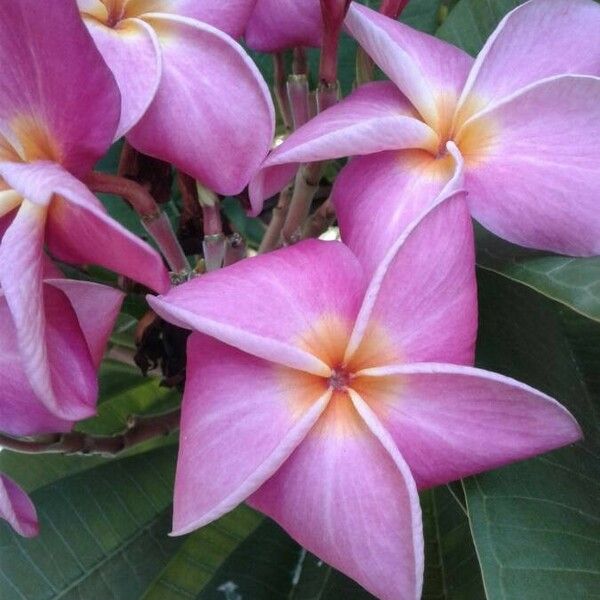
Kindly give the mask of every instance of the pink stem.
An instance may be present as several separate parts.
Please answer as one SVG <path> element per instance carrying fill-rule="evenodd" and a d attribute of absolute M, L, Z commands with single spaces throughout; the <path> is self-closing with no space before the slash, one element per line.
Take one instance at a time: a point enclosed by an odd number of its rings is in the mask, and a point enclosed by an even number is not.
<path fill-rule="evenodd" d="M 151 194 L 144 187 L 133 181 L 119 176 L 93 171 L 86 180 L 86 184 L 94 192 L 111 194 L 123 197 L 133 208 L 139 216 L 142 223 L 154 240 L 173 271 L 180 272 L 189 269 L 189 264 L 167 217 L 161 211 Z"/>

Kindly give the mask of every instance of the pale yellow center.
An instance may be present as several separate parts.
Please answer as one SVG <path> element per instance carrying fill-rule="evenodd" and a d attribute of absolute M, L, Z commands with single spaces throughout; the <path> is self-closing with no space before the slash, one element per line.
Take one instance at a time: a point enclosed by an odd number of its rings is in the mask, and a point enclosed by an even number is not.
<path fill-rule="evenodd" d="M 434 129 L 437 135 L 437 139 L 428 149 L 402 151 L 401 156 L 402 165 L 417 171 L 420 177 L 447 182 L 455 172 L 455 162 L 447 151 L 446 145 L 450 141 L 455 143 L 465 161 L 466 168 L 475 167 L 486 159 L 493 150 L 497 139 L 498 125 L 491 117 L 480 117 L 470 120 L 482 108 L 483 103 L 475 97 L 468 98 L 466 103 L 457 111 L 457 98 L 442 95 L 438 105 L 438 117 L 436 123 L 430 124 Z"/>
<path fill-rule="evenodd" d="M 283 367 L 279 368 L 282 386 L 285 390 L 291 410 L 297 415 L 302 414 L 329 390 L 332 396 L 321 420 L 328 423 L 327 430 L 330 435 L 333 429 L 336 435 L 354 434 L 364 429 L 358 424 L 362 422 L 350 398 L 349 390 L 354 389 L 368 403 L 372 402 L 377 394 L 377 386 L 382 384 L 376 378 L 363 376 L 359 373 L 365 369 L 399 362 L 401 357 L 384 330 L 375 324 L 369 326 L 359 346 L 348 361 L 344 358 L 352 330 L 352 323 L 345 322 L 337 317 L 327 315 L 318 320 L 312 328 L 299 338 L 298 345 L 324 362 L 329 368 L 329 373 L 325 377 Z"/>
<path fill-rule="evenodd" d="M 17 162 L 50 161 L 61 163 L 61 154 L 59 145 L 41 121 L 31 116 L 19 116 L 8 123 L 5 137 L 0 133 L 0 161 Z M 0 177 L 0 217 L 15 209 L 22 203 L 22 198 Z"/>

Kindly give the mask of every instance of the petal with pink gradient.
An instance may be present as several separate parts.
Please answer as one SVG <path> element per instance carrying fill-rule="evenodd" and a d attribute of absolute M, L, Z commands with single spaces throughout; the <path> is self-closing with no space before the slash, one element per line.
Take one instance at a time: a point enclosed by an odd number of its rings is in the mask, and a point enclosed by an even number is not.
<path fill-rule="evenodd" d="M 314 424 L 326 406 L 331 394 L 323 379 L 300 374 L 290 369 L 254 357 L 200 334 L 193 334 L 189 340 L 187 376 L 181 423 L 181 437 L 174 496 L 174 534 L 183 534 L 202 526 L 226 513 L 242 502 L 273 474 L 294 450 Z"/>
<path fill-rule="evenodd" d="M 204 23 L 181 17 L 154 13 L 142 17 L 158 34 L 162 50 L 163 70 L 160 85 L 152 103 L 142 119 L 128 134 L 128 140 L 140 151 L 172 163 L 181 170 L 192 175 L 212 190 L 225 195 L 240 193 L 265 157 L 270 147 L 274 131 L 274 109 L 268 89 L 257 68 L 239 45 L 227 35 Z"/>
<path fill-rule="evenodd" d="M 22 536 L 28 538 L 37 536 L 39 532 L 39 528 L 37 516 L 35 508 L 32 502 L 25 492 L 11 479 L 7 476 L 0 473 L 0 518 L 6 520 L 17 533 Z"/>
<path fill-rule="evenodd" d="M 269 155 L 261 170 L 252 180 L 250 194 L 254 207 L 260 207 L 263 200 L 282 188 L 293 175 L 297 164 L 341 157 L 369 154 L 389 150 L 396 150 L 404 148 L 425 148 L 435 151 L 440 143 L 436 133 L 419 119 L 414 110 L 394 85 L 388 82 L 376 82 L 362 86 L 346 98 L 318 115 L 291 135 Z"/>
<path fill-rule="evenodd" d="M 417 31 L 401 23 L 354 2 L 350 6 L 345 22 L 347 29 L 374 61 L 388 76 L 412 103 L 426 122 L 436 130 L 440 130 L 442 125 L 453 113 L 454 108 L 474 60 L 461 50 L 434 37 Z"/>
<path fill-rule="evenodd" d="M 390 151 L 353 158 L 340 172 L 334 184 L 331 197 L 335 208 L 342 240 L 356 255 L 368 274 L 372 275 L 405 228 L 416 218 L 428 210 L 454 175 L 456 167 L 450 155 L 439 161 L 427 152 L 415 150 Z"/>
<path fill-rule="evenodd" d="M 467 138 L 479 135 L 479 147 L 472 156 L 466 155 L 466 186 L 469 191 L 468 200 L 474 217 L 497 235 L 520 245 L 576 256 L 600 255 L 600 205 L 598 201 L 598 190 L 600 186 L 600 170 L 598 166 L 598 141 L 600 134 L 600 78 L 566 75 L 537 83 L 479 114 L 466 124 L 458 135 Z"/>
<path fill-rule="evenodd" d="M 119 93 L 113 77 L 90 38 L 82 22 L 75 2 L 40 2 L 36 0 L 15 0 L 0 3 L 0 63 L 3 67 L 0 82 L 0 131 L 28 160 L 45 159 L 58 161 L 69 171 L 79 176 L 84 175 L 110 146 L 119 118 Z M 69 65 L 58 69 L 57 65 Z M 59 32 L 70 32 L 66 36 Z"/>
<path fill-rule="evenodd" d="M 389 436 L 372 417 L 368 426 L 362 419 L 348 396 L 340 393 L 334 397 L 313 429 L 279 470 L 249 499 L 249 503 L 275 520 L 300 544 L 326 562 L 354 579 L 381 600 L 417 600 L 420 596 L 423 566 L 423 545 L 420 506 L 415 484 L 409 470 Z M 361 411 L 368 415 L 368 409 L 361 403 Z"/>
<path fill-rule="evenodd" d="M 298 46 L 320 47 L 323 25 L 319 0 L 257 0 L 255 7 L 248 21 L 244 37 L 248 46 L 260 52 L 277 52 Z"/>
<path fill-rule="evenodd" d="M 110 336 L 117 318 L 125 295 L 118 290 L 98 283 L 65 279 L 60 279 L 45 279 L 45 285 L 51 285 L 60 290 L 65 294 L 77 316 L 78 322 L 86 341 L 94 367 L 98 370 Z"/>
<path fill-rule="evenodd" d="M 17 335 L 11 313 L 0 289 L 0 374 L 0 431 L 9 435 L 18 436 L 25 436 L 56 432 L 65 432 L 70 430 L 73 422 L 61 419 L 50 412 L 35 394 L 22 367 L 22 359 L 18 346 L 15 342 Z"/>
<path fill-rule="evenodd" d="M 17 191 L 29 200 L 42 205 L 50 203 L 46 229 L 46 241 L 51 252 L 61 260 L 74 263 L 93 263 L 113 270 L 148 286 L 158 292 L 166 291 L 170 286 L 169 276 L 158 253 L 107 215 L 100 202 L 83 183 L 54 163 L 40 161 L 31 164 L 15 163 L 0 163 L 0 175 Z"/>
<path fill-rule="evenodd" d="M 0 283 L 5 300 L 10 310 L 16 329 L 16 340 L 24 370 L 34 391 L 50 411 L 61 413 L 58 405 L 59 399 L 55 397 L 51 379 L 46 336 L 46 324 L 43 300 L 43 252 L 44 230 L 46 222 L 46 208 L 24 200 L 10 226 L 5 233 L 0 244 Z"/>
<path fill-rule="evenodd" d="M 96 377 L 87 346 L 75 315 L 66 297 L 58 291 L 42 283 L 44 262 L 43 257 L 43 239 L 46 216 L 46 207 L 37 205 L 25 200 L 2 239 L 0 247 L 0 282 L 15 330 L 12 343 L 17 345 L 20 358 L 19 362 L 35 395 L 48 410 L 62 419 L 73 421 L 93 415 L 97 391 Z"/>
<path fill-rule="evenodd" d="M 115 78 L 121 95 L 121 107 L 120 120 L 113 139 L 119 139 L 138 122 L 152 101 L 159 85 L 161 74 L 161 52 L 159 42 L 152 28 L 139 19 L 127 19 L 119 23 L 114 27 L 108 27 L 94 18 L 86 17 L 84 21 L 97 46 Z"/>
<path fill-rule="evenodd" d="M 146 13 L 162 13 L 183 16 L 206 23 L 236 38 L 242 35 L 255 4 L 257 0 L 129 0 L 125 8 L 125 17 L 141 16 Z"/>
<path fill-rule="evenodd" d="M 346 352 L 346 359 L 361 354 L 361 346 L 375 344 L 380 347 L 393 347 L 396 353 L 374 353 L 368 366 L 377 366 L 398 360 L 406 362 L 436 361 L 472 365 L 477 326 L 477 306 L 473 228 L 463 193 L 456 192 L 457 180 L 453 180 L 436 199 L 436 206 L 423 217 L 414 221 L 395 242 L 375 272 L 368 288 Z M 371 331 L 378 332 L 375 340 L 371 339 Z"/>
<path fill-rule="evenodd" d="M 422 363 L 370 370 L 371 376 L 361 376 L 357 388 L 390 433 L 408 464 L 420 488 L 434 486 L 531 457 L 575 442 L 583 437 L 580 428 L 570 413 L 555 400 L 524 384 L 499 374 L 469 367 L 441 364 Z"/>
<path fill-rule="evenodd" d="M 258 357 L 291 367 L 326 376 L 330 373 L 329 367 L 308 348 L 304 340 L 315 328 L 318 322 L 324 323 L 331 319 L 350 326 L 356 315 L 365 286 L 362 268 L 350 250 L 341 243 L 308 240 L 290 247 L 246 260 L 215 272 L 205 274 L 171 290 L 165 296 L 147 297 L 151 307 L 162 317 L 179 326 L 204 333 Z"/>
<path fill-rule="evenodd" d="M 542 79 L 561 74 L 575 74 L 600 76 L 600 5 L 590 0 L 532 0 L 516 8 L 504 17 L 479 54 L 470 74 L 460 101 L 465 103 L 465 115 L 472 114 L 476 111 L 515 92 L 519 89 Z"/>

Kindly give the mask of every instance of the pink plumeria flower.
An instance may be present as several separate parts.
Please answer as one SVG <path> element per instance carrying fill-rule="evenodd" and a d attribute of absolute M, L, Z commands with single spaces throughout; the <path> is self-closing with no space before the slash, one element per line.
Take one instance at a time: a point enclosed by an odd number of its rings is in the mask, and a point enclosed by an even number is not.
<path fill-rule="evenodd" d="M 383 599 L 420 599 L 423 573 L 423 541 L 418 489 L 437 485 L 515 461 L 576 441 L 582 434 L 573 418 L 557 401 L 515 380 L 471 366 L 477 325 L 472 226 L 463 194 L 455 194 L 455 179 L 436 200 L 437 206 L 420 223 L 417 219 L 393 245 L 377 269 L 365 269 L 350 250 L 340 242 L 310 241 L 239 263 L 186 284 L 150 301 L 157 313 L 176 324 L 193 330 L 188 346 L 188 360 L 174 501 L 174 534 L 185 534 L 220 517 L 244 500 L 277 521 L 297 542 Z"/>
<path fill-rule="evenodd" d="M 398 232 L 428 203 L 452 176 L 456 166 L 446 147 L 449 140 L 455 142 L 466 162 L 465 184 L 472 216 L 497 235 L 524 246 L 581 256 L 600 253 L 599 167 L 597 142 L 600 132 L 600 6 L 591 0 L 531 0 L 505 16 L 475 61 L 462 51 L 353 2 L 346 19 L 346 27 L 392 81 L 367 84 L 293 134 L 271 154 L 251 187 L 253 206 L 260 211 L 262 200 L 289 181 L 298 163 L 357 155 L 341 173 L 334 190 L 334 201 L 344 241 L 353 248 L 367 235 L 380 246 L 379 260 Z"/>
<path fill-rule="evenodd" d="M 323 31 L 323 24 L 319 0 L 258 0 L 247 24 L 245 35 L 245 40 L 249 47 L 261 52 L 276 52 L 295 47 L 320 47 Z"/>
<path fill-rule="evenodd" d="M 0 381 L 0 431 L 15 436 L 30 436 L 45 433 L 70 431 L 74 421 L 94 415 L 98 391 L 97 373 L 108 340 L 119 312 L 124 295 L 118 290 L 92 282 L 68 280 L 47 258 L 44 262 L 44 276 L 42 288 L 45 329 L 45 347 L 35 349 L 38 353 L 46 352 L 45 358 L 38 355 L 23 357 L 15 341 L 18 335 L 7 300 L 0 287 L 0 371 L 3 375 Z M 27 366 L 32 360 L 48 364 L 50 379 L 32 380 Z"/>
<path fill-rule="evenodd" d="M 141 152 L 163 159 L 199 180 L 206 186 L 221 194 L 237 194 L 244 188 L 268 152 L 274 133 L 274 110 L 268 89 L 258 69 L 233 38 L 242 34 L 256 0 L 77 0 L 87 27 L 116 79 L 122 96 L 121 116 L 115 137 L 126 134 L 130 143 Z"/>
<path fill-rule="evenodd" d="M 6 520 L 17 533 L 25 537 L 35 537 L 39 531 L 39 527 L 35 507 L 25 492 L 11 479 L 0 472 L 0 518 Z"/>
<path fill-rule="evenodd" d="M 114 80 L 83 25 L 75 4 L 71 2 L 41 3 L 37 0 L 13 0 L 0 3 L 0 140 L 0 285 L 4 303 L 10 313 L 14 330 L 13 343 L 19 351 L 22 368 L 33 391 L 50 412 L 69 420 L 90 411 L 76 399 L 58 397 L 53 382 L 56 377 L 48 341 L 53 326 L 46 319 L 44 272 L 44 244 L 57 259 L 74 263 L 94 263 L 124 274 L 160 292 L 169 288 L 169 278 L 158 253 L 107 216 L 100 202 L 77 177 L 85 176 L 110 145 L 119 117 L 119 94 Z"/>

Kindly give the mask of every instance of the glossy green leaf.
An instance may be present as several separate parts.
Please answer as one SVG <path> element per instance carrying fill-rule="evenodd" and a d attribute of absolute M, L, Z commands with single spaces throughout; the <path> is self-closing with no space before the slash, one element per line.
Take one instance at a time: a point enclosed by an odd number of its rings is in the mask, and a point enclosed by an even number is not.
<path fill-rule="evenodd" d="M 534 289 L 544 295 L 563 304 L 588 318 L 600 321 L 600 258 L 576 258 L 552 255 L 547 253 L 529 250 L 506 242 L 482 229 L 477 228 L 477 262 L 480 267 L 495 272 Z"/>
<path fill-rule="evenodd" d="M 488 37 L 493 31 L 505 14 L 524 2 L 524 0 L 459 0 L 437 31 L 437 36 L 459 47 L 474 56 L 480 51 Z"/>
<path fill-rule="evenodd" d="M 478 351 L 479 365 L 516 378 L 536 387 L 555 397 L 573 413 L 584 430 L 585 441 L 540 457 L 472 478 L 464 482 L 473 534 L 481 564 L 488 600 L 585 600 L 599 597 L 600 583 L 600 380 L 600 324 L 583 318 L 535 292 L 494 273 L 480 272 L 480 300 L 481 322 Z"/>
<path fill-rule="evenodd" d="M 98 413 L 95 417 L 88 419 L 77 424 L 77 430 L 93 435 L 112 435 L 122 432 L 126 429 L 128 418 L 136 415 L 159 414 L 175 408 L 180 404 L 180 394 L 176 390 L 160 387 L 160 380 L 156 377 L 144 377 L 139 370 L 135 367 L 113 361 L 106 360 L 102 365 L 100 372 L 100 387 Z"/>
<path fill-rule="evenodd" d="M 0 525 L 0 588 L 3 600 L 20 600 L 94 598 L 137 598 L 181 544 L 182 540 L 168 537 L 175 456 L 174 450 L 169 448 L 127 459 L 110 461 L 37 488 L 32 494 L 40 518 L 41 534 L 37 539 L 25 540 L 16 535 L 3 521 Z M 38 457 L 22 455 L 21 470 L 28 470 Z"/>
<path fill-rule="evenodd" d="M 425 540 L 425 549 L 426 561 L 423 600 L 486 600 L 480 570 L 471 535 L 462 489 L 454 483 L 453 486 L 442 486 L 421 492 L 421 502 Z"/>
<path fill-rule="evenodd" d="M 274 598 L 287 598 L 292 586 L 294 568 L 300 555 L 300 548 L 276 524 L 243 505 L 228 515 L 190 535 L 185 542 L 143 596 L 144 600 L 182 600 L 194 598 L 201 600 L 236 600 L 241 597 L 256 600 L 268 600 Z"/>

